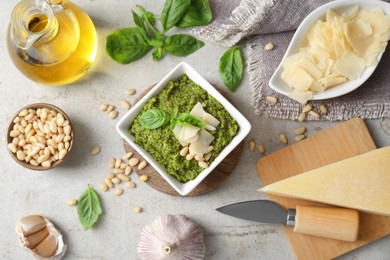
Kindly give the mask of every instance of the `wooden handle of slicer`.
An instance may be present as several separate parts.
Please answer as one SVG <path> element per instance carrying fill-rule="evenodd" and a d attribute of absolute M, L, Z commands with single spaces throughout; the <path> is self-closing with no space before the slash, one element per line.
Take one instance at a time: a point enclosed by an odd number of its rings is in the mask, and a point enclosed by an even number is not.
<path fill-rule="evenodd" d="M 315 236 L 330 238 L 340 240 L 352 242 L 357 240 L 359 228 L 359 215 L 358 211 L 353 209 L 339 208 L 313 207 L 301 206 L 297 206 L 296 211 L 294 231 L 297 232 Z"/>

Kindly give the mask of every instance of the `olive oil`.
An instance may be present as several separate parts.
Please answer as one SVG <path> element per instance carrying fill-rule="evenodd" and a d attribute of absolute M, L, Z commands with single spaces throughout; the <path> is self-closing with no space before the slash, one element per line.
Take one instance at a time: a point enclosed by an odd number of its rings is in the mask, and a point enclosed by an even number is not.
<path fill-rule="evenodd" d="M 85 74 L 90 67 L 95 58 L 97 47 L 96 31 L 92 22 L 88 15 L 82 10 L 71 2 L 66 1 L 62 1 L 60 5 L 51 5 L 53 11 L 52 15 L 43 13 L 39 13 L 27 15 L 23 15 L 20 19 L 29 19 L 22 22 L 28 36 L 25 40 L 22 35 L 12 35 L 21 30 L 16 30 L 12 31 L 12 20 L 7 42 L 8 50 L 12 61 L 19 70 L 26 76 L 32 80 L 47 85 L 64 85 L 75 81 Z M 35 41 L 32 45 L 30 41 Z"/>

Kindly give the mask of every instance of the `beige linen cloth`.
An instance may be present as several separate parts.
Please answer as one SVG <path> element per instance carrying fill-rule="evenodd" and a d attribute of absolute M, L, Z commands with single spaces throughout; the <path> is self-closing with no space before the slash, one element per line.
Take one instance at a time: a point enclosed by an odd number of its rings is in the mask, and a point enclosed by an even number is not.
<path fill-rule="evenodd" d="M 210 0 L 210 4 L 213 11 L 213 21 L 207 26 L 199 27 L 192 30 L 193 34 L 200 38 L 228 47 L 240 42 L 245 43 L 247 47 L 246 66 L 252 91 L 252 103 L 255 113 L 259 115 L 263 113 L 270 117 L 296 120 L 302 109 L 302 105 L 291 99 L 275 92 L 268 86 L 268 81 L 279 64 L 288 46 L 296 28 L 309 13 L 318 7 L 330 1 L 324 0 Z M 368 81 L 351 93 L 335 98 L 317 101 L 310 101 L 316 111 L 319 111 L 319 105 L 325 103 L 329 110 L 328 114 L 322 116 L 321 120 L 346 120 L 354 117 L 369 118 L 379 118 L 390 117 L 390 50 L 386 50 L 377 68 Z M 278 103 L 273 106 L 265 101 L 265 96 L 274 96 L 278 98 Z M 273 42 L 276 47 L 271 51 L 264 51 L 264 45 L 269 42 Z M 307 120 L 315 120 L 309 114 Z"/>

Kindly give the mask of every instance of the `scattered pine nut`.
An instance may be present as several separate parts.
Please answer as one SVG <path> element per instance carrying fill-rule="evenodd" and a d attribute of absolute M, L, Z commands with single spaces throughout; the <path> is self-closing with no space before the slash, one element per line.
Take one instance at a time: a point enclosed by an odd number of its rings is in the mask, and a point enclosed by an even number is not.
<path fill-rule="evenodd" d="M 100 105 L 99 109 L 102 111 L 106 111 L 108 107 L 108 104 L 103 104 L 101 105 Z"/>
<path fill-rule="evenodd" d="M 142 208 L 138 207 L 134 207 L 132 210 L 137 213 L 140 213 L 142 210 Z"/>
<path fill-rule="evenodd" d="M 287 135 L 281 134 L 280 134 L 279 138 L 280 142 L 282 142 L 284 144 L 288 144 L 288 140 L 286 136 Z"/>
<path fill-rule="evenodd" d="M 298 121 L 303 122 L 306 118 L 306 113 L 305 112 L 301 112 L 298 117 Z"/>
<path fill-rule="evenodd" d="M 124 172 L 125 175 L 130 175 L 131 171 L 132 171 L 132 169 L 130 165 L 127 165 Z"/>
<path fill-rule="evenodd" d="M 320 106 L 320 110 L 322 114 L 327 114 L 328 112 L 328 110 L 325 104 L 321 104 Z"/>
<path fill-rule="evenodd" d="M 317 112 L 313 111 L 309 111 L 309 113 L 315 120 L 319 120 L 320 118 L 320 116 Z"/>
<path fill-rule="evenodd" d="M 295 129 L 295 135 L 301 135 L 305 133 L 306 132 L 306 128 L 302 127 L 298 127 L 300 128 Z"/>
<path fill-rule="evenodd" d="M 269 102 L 271 104 L 276 104 L 277 102 L 277 98 L 273 96 L 267 96 L 266 98 L 267 102 Z"/>
<path fill-rule="evenodd" d="M 97 155 L 100 151 L 100 147 L 98 146 L 96 147 L 94 147 L 91 151 L 91 155 Z"/>
<path fill-rule="evenodd" d="M 126 186 L 130 188 L 135 188 L 136 186 L 137 185 L 133 182 L 131 181 L 129 181 L 125 183 Z"/>
<path fill-rule="evenodd" d="M 125 181 L 126 181 L 126 182 L 130 180 L 130 179 L 127 175 L 123 174 L 119 174 L 118 177 L 120 180 Z"/>
<path fill-rule="evenodd" d="M 122 160 L 120 159 L 115 159 L 114 167 L 117 168 L 119 168 L 122 162 Z"/>
<path fill-rule="evenodd" d="M 131 88 L 129 89 L 128 89 L 124 92 L 128 95 L 134 95 L 136 91 L 135 89 Z"/>
<path fill-rule="evenodd" d="M 107 179 L 111 180 L 111 179 L 115 177 L 115 174 L 113 173 L 109 173 L 107 177 Z"/>
<path fill-rule="evenodd" d="M 131 105 L 126 101 L 125 100 L 121 100 L 120 103 L 123 108 L 128 110 L 129 108 L 130 110 Z"/>
<path fill-rule="evenodd" d="M 146 175 L 141 175 L 139 178 L 141 181 L 145 182 L 150 178 Z"/>
<path fill-rule="evenodd" d="M 110 180 L 112 183 L 119 184 L 121 183 L 121 179 L 117 178 L 119 177 L 115 177 Z"/>
<path fill-rule="evenodd" d="M 108 187 L 106 183 L 104 182 L 103 181 L 100 185 L 101 190 L 104 192 L 106 192 L 108 189 Z"/>
<path fill-rule="evenodd" d="M 122 162 L 119 168 L 121 169 L 125 169 L 126 167 L 127 166 L 128 166 L 126 163 Z"/>
<path fill-rule="evenodd" d="M 121 188 L 117 188 L 119 189 L 115 190 L 114 194 L 117 196 L 119 196 L 123 194 L 123 189 Z"/>
<path fill-rule="evenodd" d="M 131 158 L 129 161 L 129 165 L 133 167 L 137 165 L 139 162 L 139 158 Z"/>
<path fill-rule="evenodd" d="M 116 174 L 123 174 L 124 173 L 124 169 L 119 168 L 115 168 L 114 170 L 113 168 L 113 173 Z"/>
<path fill-rule="evenodd" d="M 128 160 L 131 156 L 132 158 L 133 153 L 132 152 L 128 152 L 130 153 L 125 153 L 127 154 L 123 155 L 122 159 Z"/>
<path fill-rule="evenodd" d="M 114 168 L 115 166 L 116 159 L 114 158 L 113 158 L 109 160 L 108 165 L 110 168 Z"/>
<path fill-rule="evenodd" d="M 253 140 L 249 142 L 249 150 L 252 151 L 253 151 L 256 145 L 254 141 Z"/>
<path fill-rule="evenodd" d="M 112 112 L 108 112 L 110 113 L 108 114 L 111 119 L 115 119 L 118 115 L 118 112 L 116 111 L 110 111 Z"/>
<path fill-rule="evenodd" d="M 114 110 L 116 108 L 112 105 L 108 105 L 107 109 L 105 110 L 107 114 L 108 114 Z"/>
<path fill-rule="evenodd" d="M 114 188 L 114 186 L 113 182 L 110 181 L 112 180 L 107 179 L 103 181 L 105 182 L 105 183 L 108 187 L 109 188 Z"/>
<path fill-rule="evenodd" d="M 303 134 L 295 136 L 295 141 L 298 142 L 306 138 L 307 137 Z"/>
<path fill-rule="evenodd" d="M 274 43 L 270 42 L 268 43 L 264 46 L 264 50 L 269 51 L 275 48 L 275 47 Z"/>
<path fill-rule="evenodd" d="M 264 145 L 260 144 L 258 147 L 258 149 L 261 154 L 265 153 L 265 149 Z"/>
<path fill-rule="evenodd" d="M 143 169 L 147 166 L 147 162 L 146 161 L 142 161 L 138 166 L 138 170 L 142 170 Z"/>
<path fill-rule="evenodd" d="M 73 206 L 77 205 L 78 201 L 79 200 L 74 199 L 70 199 L 67 201 L 67 205 L 72 206 Z"/>
<path fill-rule="evenodd" d="M 312 109 L 312 105 L 311 104 L 307 104 L 302 110 L 302 112 L 306 112 L 304 113 L 311 111 Z"/>

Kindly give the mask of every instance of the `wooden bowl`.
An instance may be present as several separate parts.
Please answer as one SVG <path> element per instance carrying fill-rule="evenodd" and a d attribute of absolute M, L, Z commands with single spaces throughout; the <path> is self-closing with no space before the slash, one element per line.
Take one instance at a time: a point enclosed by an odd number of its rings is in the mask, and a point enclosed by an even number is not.
<path fill-rule="evenodd" d="M 9 124 L 7 132 L 7 149 L 12 158 L 18 163 L 24 167 L 33 170 L 42 171 L 51 169 L 59 165 L 67 158 L 70 153 L 71 149 L 73 145 L 74 135 L 73 126 L 69 118 L 64 111 L 57 107 L 53 105 L 45 103 L 35 103 L 24 107 L 17 112 L 12 118 Z M 47 161 L 44 165 L 47 165 L 42 167 L 41 163 L 33 163 L 35 164 L 30 163 L 32 158 L 29 160 L 25 154 L 26 158 L 24 159 L 18 158 L 17 154 L 11 151 L 10 145 L 13 141 L 14 137 L 9 134 L 14 130 L 15 122 L 15 118 L 20 117 L 19 114 L 24 110 L 34 109 L 36 111 L 40 108 L 46 108 L 50 110 L 50 111 L 54 111 L 63 115 L 65 121 L 68 120 L 71 129 L 69 134 L 71 138 L 68 142 L 70 144 L 65 144 L 65 142 L 59 141 L 64 144 L 64 148 L 67 152 L 62 152 L 61 159 L 59 158 L 52 162 L 49 158 L 43 161 Z M 44 151 L 46 147 L 50 152 L 50 157 L 54 156 L 53 153 L 53 145 L 49 145 L 48 143 L 44 143 L 45 147 L 40 150 Z M 25 136 L 26 145 L 31 144 L 33 149 L 35 143 L 43 143 L 41 142 L 35 142 L 29 138 L 28 141 Z M 43 133 L 46 135 L 41 137 L 46 140 L 48 140 L 49 133 Z M 16 145 L 17 149 L 23 151 L 23 146 Z M 60 154 L 60 151 L 56 148 L 54 148 L 54 153 L 57 152 Z M 36 121 L 44 123 L 40 118 Z M 38 137 L 37 132 L 35 132 L 33 136 Z M 35 162 L 39 161 L 36 157 Z M 56 130 L 59 131 L 58 125 Z M 50 150 L 47 146 L 51 146 Z M 35 131 L 34 127 L 31 128 Z M 65 146 L 69 146 L 66 149 Z M 48 161 L 51 161 L 50 164 Z M 53 142 L 49 141 L 51 143 Z"/>

